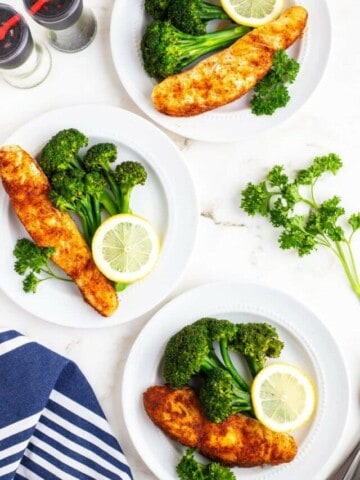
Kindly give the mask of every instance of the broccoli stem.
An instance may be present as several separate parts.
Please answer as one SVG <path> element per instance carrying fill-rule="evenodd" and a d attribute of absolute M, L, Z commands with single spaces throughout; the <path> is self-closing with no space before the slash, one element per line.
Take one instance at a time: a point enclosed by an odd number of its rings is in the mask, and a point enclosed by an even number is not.
<path fill-rule="evenodd" d="M 115 213 L 111 213 L 109 212 L 110 215 L 114 215 L 117 213 L 121 212 L 122 204 L 122 194 L 119 186 L 114 177 L 113 173 L 105 170 L 104 174 L 114 198 L 113 205 Z M 110 201 L 110 196 L 109 199 Z"/>
<path fill-rule="evenodd" d="M 239 26 L 205 34 L 205 35 L 196 36 L 196 41 L 194 41 L 194 36 L 183 33 L 179 37 L 178 44 L 183 48 L 183 52 L 180 58 L 180 62 L 184 62 L 183 67 L 187 66 L 201 56 L 212 52 L 216 49 L 224 48 L 230 46 L 233 42 L 233 41 L 246 34 L 251 29 L 248 27 L 240 25 Z"/>
<path fill-rule="evenodd" d="M 248 392 L 250 391 L 249 385 L 247 383 L 242 377 L 233 364 L 233 363 L 229 354 L 227 340 L 221 338 L 220 343 L 220 347 L 221 355 L 225 364 L 227 368 L 231 373 L 235 380 L 238 384 L 241 390 Z"/>
<path fill-rule="evenodd" d="M 249 393 L 244 391 L 240 388 L 239 388 L 235 385 L 233 385 L 233 391 L 236 396 L 236 400 L 233 400 L 232 404 L 234 407 L 241 408 L 241 411 L 247 411 L 251 412 L 252 410 L 251 397 Z"/>
<path fill-rule="evenodd" d="M 200 15 L 202 20 L 205 21 L 216 19 L 223 20 L 229 20 L 229 16 L 218 6 L 214 4 L 206 3 L 208 2 L 203 2 L 203 4 L 201 8 L 201 15 Z"/>
<path fill-rule="evenodd" d="M 223 368 L 223 366 L 216 355 L 215 352 L 210 352 L 208 357 L 206 357 L 202 363 L 201 368 L 202 372 L 207 372 L 211 371 L 215 368 Z"/>
<path fill-rule="evenodd" d="M 92 236 L 91 233 L 91 227 L 89 226 L 89 222 L 87 217 L 80 211 L 79 211 L 75 213 L 77 213 L 80 219 L 82 225 L 83 235 L 87 244 L 90 245 L 91 245 Z"/>
<path fill-rule="evenodd" d="M 116 205 L 114 201 L 110 196 L 110 195 L 105 192 L 101 195 L 100 199 L 100 203 L 111 217 L 119 213 L 119 210 Z"/>
<path fill-rule="evenodd" d="M 122 198 L 121 207 L 121 212 L 124 213 L 132 213 L 130 206 L 130 202 L 132 190 L 128 190 L 127 192 L 123 194 Z"/>

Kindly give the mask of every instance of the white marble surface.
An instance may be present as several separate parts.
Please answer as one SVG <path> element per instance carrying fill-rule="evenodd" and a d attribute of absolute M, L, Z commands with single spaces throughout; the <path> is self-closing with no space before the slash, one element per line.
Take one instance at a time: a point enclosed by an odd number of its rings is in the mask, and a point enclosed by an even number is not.
<path fill-rule="evenodd" d="M 333 39 L 329 65 L 320 86 L 299 112 L 284 124 L 269 132 L 228 144 L 213 144 L 193 141 L 169 134 L 182 152 L 197 187 L 201 209 L 200 227 L 194 253 L 185 274 L 169 299 L 190 288 L 214 280 L 251 281 L 273 286 L 295 297 L 315 312 L 336 338 L 344 356 L 352 386 L 350 417 L 337 450 L 322 471 L 311 480 L 325 480 L 327 475 L 352 446 L 359 435 L 360 418 L 359 409 L 360 312 L 359 301 L 352 292 L 337 261 L 326 251 L 320 251 L 302 259 L 277 247 L 275 231 L 264 221 L 247 217 L 238 207 L 240 190 L 247 181 L 260 179 L 267 168 L 279 162 L 294 170 L 304 166 L 316 155 L 336 152 L 343 158 L 344 166 L 335 179 L 328 178 L 323 186 L 326 192 L 340 195 L 348 211 L 359 211 L 360 195 L 358 184 L 360 176 L 360 45 L 358 41 L 359 6 L 355 0 L 344 2 L 328 0 L 333 22 Z M 93 44 L 83 52 L 69 56 L 52 50 L 53 64 L 51 73 L 45 83 L 31 90 L 16 90 L 0 80 L 1 117 L 0 143 L 19 126 L 46 111 L 63 106 L 86 103 L 111 104 L 143 115 L 129 98 L 118 79 L 112 63 L 108 34 L 113 0 L 86 0 L 98 17 L 99 31 Z M 77 362 L 90 381 L 129 459 L 136 479 L 150 480 L 155 478 L 132 447 L 124 428 L 119 397 L 123 367 L 133 342 L 150 315 L 117 327 L 93 331 L 65 328 L 44 322 L 19 308 L 0 291 L 0 322 L 31 336 L 47 346 Z M 45 32 L 32 24 L 33 31 L 41 38 Z M 8 0 L 22 11 L 22 0 Z M 299 471 L 299 476 L 288 480 L 303 480 Z M 360 242 L 355 248 L 360 255 Z"/>

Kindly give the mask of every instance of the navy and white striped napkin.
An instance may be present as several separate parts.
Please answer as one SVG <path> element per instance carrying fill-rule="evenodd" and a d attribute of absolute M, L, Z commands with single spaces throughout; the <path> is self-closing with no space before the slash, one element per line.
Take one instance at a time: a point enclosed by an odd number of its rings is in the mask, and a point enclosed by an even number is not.
<path fill-rule="evenodd" d="M 128 480 L 133 479 L 130 468 L 118 442 L 113 435 L 102 410 L 88 382 L 77 366 L 71 361 L 36 343 L 15 331 L 0 330 L 0 480 L 54 480 L 97 479 Z"/>

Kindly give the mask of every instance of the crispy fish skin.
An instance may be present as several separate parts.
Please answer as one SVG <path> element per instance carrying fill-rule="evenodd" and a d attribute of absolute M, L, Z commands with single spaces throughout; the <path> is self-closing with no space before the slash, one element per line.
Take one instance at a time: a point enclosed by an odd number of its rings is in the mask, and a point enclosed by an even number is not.
<path fill-rule="evenodd" d="M 266 74 L 271 68 L 274 54 L 278 50 L 288 48 L 304 31 L 307 21 L 308 13 L 302 6 L 289 7 L 277 20 L 252 30 L 226 49 L 203 60 L 189 70 L 168 77 L 154 87 L 152 94 L 152 100 L 156 109 L 162 113 L 172 116 L 193 116 L 224 105 L 238 99 L 254 87 Z"/>
<path fill-rule="evenodd" d="M 92 259 L 91 252 L 73 220 L 69 215 L 56 209 L 48 198 L 50 186 L 47 178 L 34 158 L 20 147 L 16 145 L 11 145 L 0 148 L 0 175 L 4 187 L 9 196 L 12 206 L 20 220 L 36 244 L 41 247 L 47 247 L 52 246 L 56 249 L 52 259 L 66 274 L 72 278 L 79 288 L 85 301 L 104 316 L 111 316 L 118 306 L 118 297 L 111 282 L 107 280 L 97 268 Z"/>
<path fill-rule="evenodd" d="M 292 461 L 297 453 L 297 446 L 293 437 L 289 434 L 273 432 L 256 420 L 241 414 L 231 415 L 223 422 L 219 424 L 210 421 L 203 415 L 199 401 L 194 390 L 188 387 L 177 389 L 173 389 L 165 385 L 149 387 L 143 394 L 143 402 L 145 410 L 152 421 L 169 436 L 183 445 L 198 449 L 203 455 L 209 459 L 231 467 L 251 467 L 265 465 L 277 465 Z"/>

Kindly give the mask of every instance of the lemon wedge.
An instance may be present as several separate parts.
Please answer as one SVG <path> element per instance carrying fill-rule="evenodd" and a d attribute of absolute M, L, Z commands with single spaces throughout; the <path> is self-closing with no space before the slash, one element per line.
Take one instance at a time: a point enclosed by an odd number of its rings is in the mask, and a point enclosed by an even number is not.
<path fill-rule="evenodd" d="M 120 214 L 107 218 L 96 231 L 92 243 L 92 253 L 94 261 L 100 271 L 109 279 L 115 282 L 120 282 L 125 284 L 132 283 L 141 279 L 150 273 L 153 269 L 159 256 L 160 244 L 157 234 L 151 224 L 145 219 L 139 216 L 130 214 Z"/>
<path fill-rule="evenodd" d="M 251 393 L 254 411 L 255 415 L 259 421 L 272 430 L 279 432 L 286 432 L 294 430 L 304 425 L 311 417 L 314 412 L 316 404 L 316 398 L 314 385 L 307 375 L 297 367 L 284 363 L 272 363 L 260 371 L 254 379 L 251 389 Z"/>
<path fill-rule="evenodd" d="M 221 0 L 221 4 L 224 10 L 233 21 L 239 24 L 255 27 L 258 27 L 276 19 L 280 14 L 284 5 L 284 0 Z"/>

